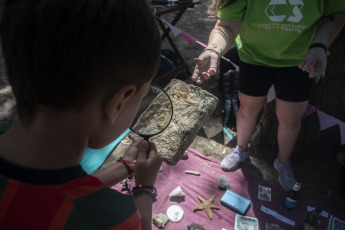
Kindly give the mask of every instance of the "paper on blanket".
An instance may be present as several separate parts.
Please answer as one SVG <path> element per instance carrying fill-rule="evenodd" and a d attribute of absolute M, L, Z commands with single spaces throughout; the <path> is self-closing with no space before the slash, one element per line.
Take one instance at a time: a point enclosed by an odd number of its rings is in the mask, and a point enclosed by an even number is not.
<path fill-rule="evenodd" d="M 281 215 L 275 211 L 268 208 L 262 205 L 261 206 L 260 210 L 266 213 L 267 214 L 271 215 L 276 218 L 290 225 L 295 226 L 295 222 Z"/>
<path fill-rule="evenodd" d="M 277 224 L 269 223 L 265 223 L 265 230 L 280 230 L 280 226 Z"/>
<path fill-rule="evenodd" d="M 185 194 L 180 186 L 177 186 L 169 195 L 169 197 L 180 197 L 185 196 Z"/>
<path fill-rule="evenodd" d="M 262 186 L 263 185 L 259 185 L 258 190 L 258 199 L 265 201 L 271 201 L 271 188 Z"/>
<path fill-rule="evenodd" d="M 340 230 L 345 229 L 345 222 L 335 217 L 333 219 L 332 226 L 332 230 Z"/>
<path fill-rule="evenodd" d="M 235 230 L 258 230 L 258 219 L 256 218 L 251 217 L 247 216 L 243 216 L 238 214 L 236 214 L 235 225 Z"/>

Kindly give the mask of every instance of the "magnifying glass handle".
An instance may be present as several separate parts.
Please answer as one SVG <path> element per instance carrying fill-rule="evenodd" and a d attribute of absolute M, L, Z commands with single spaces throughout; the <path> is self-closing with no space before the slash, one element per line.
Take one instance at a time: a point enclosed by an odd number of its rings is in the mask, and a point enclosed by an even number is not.
<path fill-rule="evenodd" d="M 148 145 L 150 146 L 149 137 L 147 135 L 146 137 L 145 135 L 144 140 L 148 142 Z M 150 147 L 148 148 L 147 154 L 147 158 L 148 158 L 150 149 Z"/>

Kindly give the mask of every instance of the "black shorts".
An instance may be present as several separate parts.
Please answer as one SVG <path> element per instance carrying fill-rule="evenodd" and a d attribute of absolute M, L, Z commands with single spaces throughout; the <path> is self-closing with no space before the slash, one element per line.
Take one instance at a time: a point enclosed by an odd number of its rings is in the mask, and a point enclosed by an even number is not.
<path fill-rule="evenodd" d="M 301 102 L 309 100 L 310 95 L 313 83 L 313 79 L 308 77 L 308 73 L 301 70 L 297 67 L 270 67 L 254 65 L 246 63 L 240 61 L 239 82 L 239 91 L 244 94 L 251 96 L 266 96 L 271 86 L 273 85 L 276 93 L 276 97 L 282 100 L 290 102 Z"/>

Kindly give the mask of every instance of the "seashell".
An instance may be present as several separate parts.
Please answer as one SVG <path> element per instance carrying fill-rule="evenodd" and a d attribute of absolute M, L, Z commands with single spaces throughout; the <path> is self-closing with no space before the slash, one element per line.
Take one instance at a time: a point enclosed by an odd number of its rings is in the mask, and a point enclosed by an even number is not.
<path fill-rule="evenodd" d="M 176 197 L 176 196 L 180 197 L 185 196 L 185 194 L 180 186 L 178 186 L 168 195 L 171 197 Z"/>

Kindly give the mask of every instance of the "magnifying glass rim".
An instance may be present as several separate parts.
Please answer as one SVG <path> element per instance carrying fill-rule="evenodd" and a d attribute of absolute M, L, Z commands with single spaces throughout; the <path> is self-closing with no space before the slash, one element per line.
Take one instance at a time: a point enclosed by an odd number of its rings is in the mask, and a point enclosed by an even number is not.
<path fill-rule="evenodd" d="M 173 114 L 174 107 L 173 109 L 173 103 L 170 97 L 166 91 L 162 88 L 159 86 L 152 84 L 151 86 L 150 84 L 150 89 L 152 86 L 157 88 L 161 90 L 161 92 L 165 93 L 169 100 L 171 105 L 171 116 L 169 121 L 165 127 L 165 128 L 158 132 L 153 134 L 148 135 L 144 134 L 142 134 L 136 131 L 130 127 L 129 128 L 131 131 L 142 137 L 147 138 L 157 135 L 164 131 L 170 124 L 172 120 L 174 112 Z"/>

